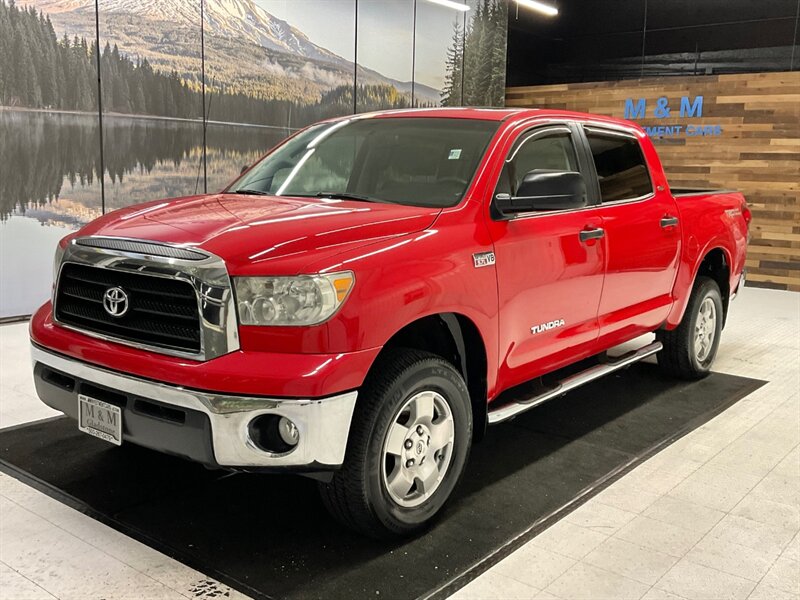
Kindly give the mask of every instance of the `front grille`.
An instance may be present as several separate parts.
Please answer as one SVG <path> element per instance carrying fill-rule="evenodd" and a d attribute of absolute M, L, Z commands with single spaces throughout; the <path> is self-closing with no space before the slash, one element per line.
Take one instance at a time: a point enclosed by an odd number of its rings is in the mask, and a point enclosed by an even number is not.
<path fill-rule="evenodd" d="M 199 315 L 195 290 L 190 283 L 181 280 L 120 271 L 70 263 L 66 263 L 62 266 L 55 308 L 56 321 L 84 330 L 138 343 L 199 354 L 201 347 Z M 118 286 L 128 295 L 128 309 L 122 316 L 116 317 L 108 313 L 103 302 L 105 291 Z"/>

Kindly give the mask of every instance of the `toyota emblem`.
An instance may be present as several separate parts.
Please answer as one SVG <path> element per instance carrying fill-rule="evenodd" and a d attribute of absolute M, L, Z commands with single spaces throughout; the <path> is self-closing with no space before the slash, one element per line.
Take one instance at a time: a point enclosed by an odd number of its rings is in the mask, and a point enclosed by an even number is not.
<path fill-rule="evenodd" d="M 113 287 L 106 290 L 103 297 L 103 306 L 107 313 L 114 317 L 121 317 L 128 311 L 129 305 L 129 299 L 127 294 L 121 287 Z"/>

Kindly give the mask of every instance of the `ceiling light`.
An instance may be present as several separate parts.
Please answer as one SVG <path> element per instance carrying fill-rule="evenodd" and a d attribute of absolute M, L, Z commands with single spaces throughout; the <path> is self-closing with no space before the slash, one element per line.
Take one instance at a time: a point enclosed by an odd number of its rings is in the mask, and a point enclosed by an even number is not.
<path fill-rule="evenodd" d="M 558 15 L 558 9 L 555 7 L 539 1 L 537 0 L 515 0 L 517 4 L 541 13 L 548 16 L 554 16 Z"/>
<path fill-rule="evenodd" d="M 462 3 L 457 2 L 453 0 L 426 0 L 429 2 L 437 4 L 460 11 L 465 12 L 470 10 L 470 6 Z"/>

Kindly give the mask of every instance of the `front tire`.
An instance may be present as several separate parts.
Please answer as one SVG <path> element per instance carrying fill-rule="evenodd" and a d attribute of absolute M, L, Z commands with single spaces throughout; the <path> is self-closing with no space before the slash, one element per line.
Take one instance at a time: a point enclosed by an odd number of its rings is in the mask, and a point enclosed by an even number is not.
<path fill-rule="evenodd" d="M 656 337 L 664 346 L 657 356 L 659 366 L 664 373 L 673 377 L 690 380 L 700 379 L 708 375 L 717 353 L 723 322 L 723 305 L 720 291 L 717 283 L 709 277 L 699 276 L 695 283 L 681 323 L 674 330 L 657 332 Z"/>
<path fill-rule="evenodd" d="M 471 445 L 472 431 L 472 415 L 469 394 L 462 377 L 450 363 L 433 354 L 414 350 L 398 349 L 387 352 L 374 367 L 359 396 L 351 428 L 344 465 L 335 473 L 331 482 L 318 485 L 324 504 L 334 517 L 349 528 L 378 539 L 409 535 L 424 528 L 440 510 L 461 478 Z"/>

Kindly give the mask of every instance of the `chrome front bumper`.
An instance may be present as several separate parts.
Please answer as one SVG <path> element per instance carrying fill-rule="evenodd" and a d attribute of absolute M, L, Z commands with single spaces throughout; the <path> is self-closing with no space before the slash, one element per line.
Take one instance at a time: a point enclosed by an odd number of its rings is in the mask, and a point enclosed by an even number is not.
<path fill-rule="evenodd" d="M 259 397 L 250 397 L 192 390 L 139 378 L 98 367 L 48 351 L 34 344 L 31 350 L 34 369 L 38 363 L 56 372 L 135 398 L 153 401 L 170 407 L 200 412 L 206 415 L 210 423 L 212 449 L 215 461 L 219 466 L 233 468 L 295 468 L 299 470 L 322 470 L 336 468 L 343 462 L 352 417 L 357 396 L 355 391 L 321 399 L 278 399 Z M 285 417 L 294 422 L 299 432 L 299 442 L 291 451 L 281 454 L 270 453 L 258 447 L 251 438 L 248 425 L 254 418 L 267 413 Z M 61 407 L 50 403 L 43 397 L 44 402 L 66 413 Z M 77 408 L 77 388 L 72 391 Z M 126 434 L 123 421 L 123 441 Z"/>

